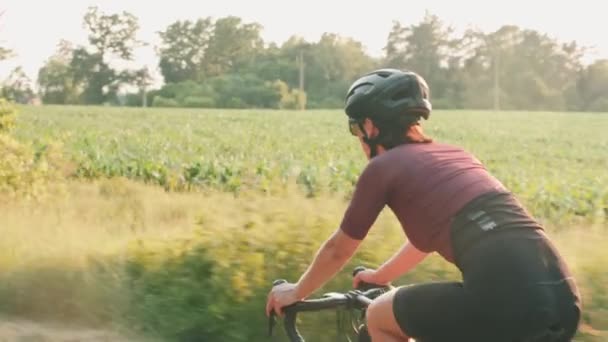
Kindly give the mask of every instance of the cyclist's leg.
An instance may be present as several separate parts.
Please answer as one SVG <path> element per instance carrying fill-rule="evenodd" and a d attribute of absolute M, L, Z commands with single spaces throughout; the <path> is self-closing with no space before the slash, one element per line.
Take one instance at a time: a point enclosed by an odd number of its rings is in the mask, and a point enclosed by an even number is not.
<path fill-rule="evenodd" d="M 366 309 L 367 325 L 368 330 L 373 342 L 379 341 L 398 342 L 407 342 L 409 339 L 402 330 L 396 320 L 393 309 L 394 296 L 397 290 L 395 289 L 375 299 L 370 306 Z"/>
<path fill-rule="evenodd" d="M 461 282 L 433 282 L 399 287 L 393 297 L 393 311 L 394 319 L 406 334 L 417 341 L 432 342 L 445 342 L 458 341 L 477 342 L 500 341 L 493 332 L 492 320 L 488 320 L 479 309 L 481 304 L 479 300 L 470 295 Z"/>

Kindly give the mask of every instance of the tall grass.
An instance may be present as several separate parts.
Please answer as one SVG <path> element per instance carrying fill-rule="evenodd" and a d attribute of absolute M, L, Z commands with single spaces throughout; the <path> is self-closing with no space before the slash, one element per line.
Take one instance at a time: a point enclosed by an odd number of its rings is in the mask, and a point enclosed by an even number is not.
<path fill-rule="evenodd" d="M 335 229 L 347 204 L 343 199 L 327 196 L 308 198 L 296 191 L 282 196 L 262 196 L 257 193 L 243 193 L 239 196 L 215 191 L 204 193 L 168 193 L 159 188 L 135 183 L 120 178 L 88 183 L 68 183 L 68 194 L 34 208 L 26 203 L 0 207 L 4 236 L 0 243 L 0 311 L 8 314 L 40 320 L 108 328 L 153 339 L 181 341 L 212 340 L 241 341 L 265 341 L 266 326 L 263 305 L 269 285 L 276 278 L 295 280 L 310 260 L 319 243 Z M 549 231 L 571 266 L 582 290 L 585 306 L 584 328 L 580 338 L 590 341 L 601 340 L 605 335 L 592 336 L 594 331 L 608 330 L 608 290 L 605 285 L 608 281 L 605 265 L 608 255 L 603 248 L 608 242 L 607 234 L 582 227 Z M 349 269 L 358 264 L 375 266 L 394 252 L 404 240 L 397 222 L 389 212 L 384 212 L 349 267 L 322 290 L 347 290 L 349 285 Z M 398 284 L 426 281 L 459 279 L 456 269 L 436 256 L 428 259 L 413 272 L 398 280 Z M 335 327 L 333 315 L 302 315 L 302 329 L 312 341 L 333 341 Z"/>

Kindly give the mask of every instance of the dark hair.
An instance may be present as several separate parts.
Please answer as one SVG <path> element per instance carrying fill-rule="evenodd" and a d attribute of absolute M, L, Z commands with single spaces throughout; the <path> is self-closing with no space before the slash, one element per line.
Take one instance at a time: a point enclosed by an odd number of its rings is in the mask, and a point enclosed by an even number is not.
<path fill-rule="evenodd" d="M 419 121 L 420 117 L 417 115 L 402 115 L 397 117 L 383 120 L 373 119 L 372 120 L 374 124 L 379 130 L 379 135 L 376 140 L 378 144 L 383 146 L 387 150 L 400 145 L 412 143 L 429 143 L 433 141 L 431 137 L 425 136 Z"/>

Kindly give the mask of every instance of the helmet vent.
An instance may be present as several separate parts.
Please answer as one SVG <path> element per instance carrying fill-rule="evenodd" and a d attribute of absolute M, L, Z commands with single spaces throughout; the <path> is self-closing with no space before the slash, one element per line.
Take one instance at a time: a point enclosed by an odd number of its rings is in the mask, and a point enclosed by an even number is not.
<path fill-rule="evenodd" d="M 388 78 L 392 73 L 388 71 L 380 71 L 376 73 L 378 74 L 377 75 L 383 78 Z"/>
<path fill-rule="evenodd" d="M 369 89 L 374 87 L 375 86 L 371 83 L 363 83 L 359 85 L 352 89 L 348 96 L 350 96 L 355 93 L 360 92 L 367 92 Z"/>
<path fill-rule="evenodd" d="M 405 90 L 401 90 L 397 92 L 390 98 L 394 101 L 397 101 L 403 99 L 405 99 L 409 97 L 409 93 Z"/>

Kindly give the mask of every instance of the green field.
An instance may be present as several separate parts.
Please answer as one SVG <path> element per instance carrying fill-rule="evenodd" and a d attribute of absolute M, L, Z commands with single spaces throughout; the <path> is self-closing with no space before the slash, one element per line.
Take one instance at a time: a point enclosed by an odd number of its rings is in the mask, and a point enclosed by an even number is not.
<path fill-rule="evenodd" d="M 50 198 L 36 202 L 11 201 L 0 205 L 6 233 L 0 245 L 0 312 L 37 319 L 52 319 L 75 324 L 108 327 L 136 335 L 178 341 L 198 340 L 264 341 L 265 321 L 262 310 L 268 283 L 279 277 L 295 280 L 321 242 L 339 223 L 356 179 L 366 162 L 357 141 L 348 133 L 344 114 L 339 111 L 304 111 L 141 109 L 89 107 L 22 107 L 13 137 L 24 144 L 31 144 L 35 157 L 45 153 L 48 144 L 62 143 L 62 178 L 54 180 Z M 608 237 L 608 114 L 577 113 L 436 111 L 425 125 L 426 132 L 437 140 L 462 145 L 483 161 L 491 172 L 507 185 L 539 220 L 543 222 L 573 268 L 584 297 L 585 315 L 580 340 L 599 341 L 607 338 L 608 322 L 608 253 L 604 250 Z M 351 264 L 378 265 L 404 241 L 396 220 L 386 210 Z M 398 283 L 457 279 L 456 269 L 434 256 Z M 335 330 L 328 316 L 303 318 L 303 329 L 313 341 L 333 340 L 322 332 Z M 325 289 L 347 289 L 348 271 Z"/>
<path fill-rule="evenodd" d="M 47 142 L 51 140 L 64 141 L 67 154 L 77 163 L 76 175 L 87 178 L 121 176 L 158 184 L 171 189 L 213 188 L 235 192 L 250 188 L 272 193 L 284 189 L 286 184 L 297 184 L 310 195 L 322 192 L 349 192 L 365 161 L 355 140 L 348 134 L 344 115 L 338 111 L 286 112 L 269 111 L 151 110 L 69 107 L 41 107 L 24 109 L 15 135 L 21 140 Z M 581 218 L 602 222 L 606 216 L 605 208 L 608 201 L 608 133 L 608 116 L 597 114 L 504 112 L 500 113 L 445 111 L 435 113 L 425 125 L 429 134 L 438 140 L 462 145 L 481 159 L 494 174 L 531 206 L 535 214 L 550 221 L 560 222 L 564 219 Z"/>

